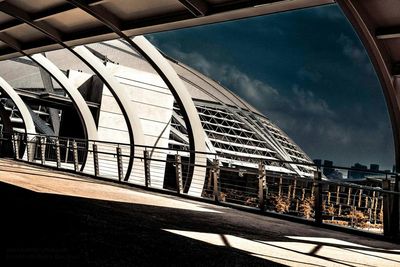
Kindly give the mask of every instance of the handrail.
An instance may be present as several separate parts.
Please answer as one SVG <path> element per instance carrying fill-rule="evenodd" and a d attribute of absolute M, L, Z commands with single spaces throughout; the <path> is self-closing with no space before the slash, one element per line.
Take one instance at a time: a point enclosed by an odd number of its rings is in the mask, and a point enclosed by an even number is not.
<path fill-rule="evenodd" d="M 383 207 L 390 204 L 393 198 L 400 198 L 400 192 L 390 190 L 392 181 L 386 178 L 396 176 L 396 182 L 399 177 L 398 173 L 360 169 L 337 166 L 329 166 L 307 162 L 272 160 L 242 156 L 237 158 L 251 160 L 253 165 L 258 163 L 258 167 L 232 167 L 224 165 L 220 161 L 226 154 L 209 153 L 171 148 L 146 146 L 142 145 L 134 146 L 142 149 L 142 153 L 138 153 L 133 156 L 123 153 L 122 147 L 133 147 L 129 144 L 106 141 L 92 141 L 93 146 L 89 146 L 90 140 L 75 138 L 32 134 L 33 138 L 27 138 L 26 134 L 15 132 L 7 139 L 12 141 L 16 159 L 30 161 L 41 165 L 54 166 L 58 169 L 72 170 L 76 173 L 82 173 L 91 175 L 103 179 L 117 180 L 122 183 L 139 183 L 147 188 L 156 187 L 163 190 L 175 190 L 179 194 L 184 194 L 182 186 L 185 182 L 193 166 L 203 168 L 206 178 L 204 184 L 196 184 L 190 185 L 202 192 L 200 198 L 211 198 L 218 202 L 222 202 L 254 208 L 258 207 L 261 211 L 272 210 L 290 214 L 289 211 L 307 219 L 311 216 L 317 224 L 339 222 L 346 224 L 351 217 L 351 227 L 362 227 L 357 216 L 369 213 L 369 220 L 363 220 L 381 229 L 383 224 L 382 214 L 391 210 Z M 384 175 L 383 180 L 377 180 L 379 187 L 352 183 L 345 180 L 332 180 L 322 179 L 322 168 L 348 170 L 374 174 Z M 302 176 L 294 172 L 287 172 L 276 170 L 268 170 L 267 165 L 277 161 L 282 168 L 287 164 L 305 165 L 314 167 L 309 176 Z M 194 152 L 212 156 L 206 164 L 195 164 L 187 160 L 186 155 L 191 156 Z M 126 168 L 127 159 L 134 159 L 135 165 L 131 173 Z M 90 158 L 83 169 L 79 168 L 83 157 Z M 20 147 L 25 145 L 26 153 L 21 159 Z M 176 179 L 176 186 L 169 184 L 165 182 L 169 179 Z M 134 180 L 127 181 L 123 180 L 126 174 Z M 334 216 L 340 218 L 335 221 Z M 150 153 L 150 149 L 156 152 Z"/>
<path fill-rule="evenodd" d="M 267 159 L 256 157 L 237 156 L 238 158 L 249 159 L 253 161 L 268 162 L 274 162 L 284 164 L 293 164 L 303 166 L 307 166 L 314 167 L 318 169 L 324 168 L 331 169 L 348 170 L 358 172 L 373 174 L 381 174 L 389 176 L 393 176 L 400 175 L 400 173 L 389 171 L 363 169 L 351 167 L 346 167 L 334 165 L 317 164 L 313 162 L 307 162 L 291 161 L 275 159 Z M 56 138 L 59 140 L 71 140 L 96 143 L 109 144 L 129 147 L 133 145 L 127 143 L 98 140 L 83 139 L 81 138 L 58 136 L 53 135 L 33 134 L 28 134 L 31 136 L 37 136 L 51 138 Z M 217 153 L 197 151 L 191 150 L 172 148 L 161 147 L 145 145 L 136 145 L 133 146 L 140 148 L 148 148 L 160 150 L 166 150 L 171 151 L 193 153 L 214 156 L 222 156 L 226 153 Z M 17 132 L 13 132 L 22 135 L 27 135 Z"/>

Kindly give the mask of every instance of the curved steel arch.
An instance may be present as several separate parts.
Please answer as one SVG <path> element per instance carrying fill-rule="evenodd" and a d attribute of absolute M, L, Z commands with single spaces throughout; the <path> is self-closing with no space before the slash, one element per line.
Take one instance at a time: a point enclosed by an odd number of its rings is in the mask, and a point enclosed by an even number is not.
<path fill-rule="evenodd" d="M 86 135 L 89 140 L 96 140 L 98 139 L 96 123 L 95 122 L 91 112 L 83 97 L 78 90 L 72 83 L 65 75 L 62 71 L 49 60 L 41 54 L 36 54 L 29 57 L 49 73 L 67 92 L 78 111 L 80 115 L 84 125 Z"/>
<path fill-rule="evenodd" d="M 97 132 L 96 124 L 88 106 L 87 106 L 86 102 L 78 90 L 64 74 L 61 70 L 56 67 L 53 63 L 41 54 L 29 55 L 24 52 L 20 47 L 17 42 L 10 37 L 0 33 L 0 40 L 7 44 L 21 54 L 28 57 L 37 64 L 47 71 L 62 87 L 67 93 L 71 99 L 74 105 L 77 110 L 82 122 L 84 126 L 84 132 L 87 138 L 91 140 L 98 140 Z M 86 161 L 82 165 L 81 170 L 83 170 L 86 164 L 85 164 L 88 159 L 86 157 Z"/>
<path fill-rule="evenodd" d="M 62 41 L 57 31 L 49 26 L 38 23 L 30 19 L 29 15 L 22 11 L 17 9 L 12 8 L 7 10 L 8 11 L 3 10 L 3 12 L 18 19 L 43 33 L 48 37 L 72 53 L 85 63 L 86 63 L 89 68 L 91 68 L 108 87 L 116 100 L 121 110 L 128 125 L 128 130 L 130 138 L 131 144 L 132 144 L 130 150 L 131 155 L 128 166 L 124 181 L 128 180 L 133 166 L 134 152 L 134 145 L 136 141 L 138 143 L 143 142 L 143 135 L 140 134 L 140 127 L 135 130 L 130 127 L 134 124 L 137 124 L 137 122 L 133 123 L 135 118 L 136 117 L 129 118 L 129 106 L 126 110 L 126 103 L 122 102 L 118 94 L 113 90 L 114 86 L 118 91 L 118 86 L 116 87 L 116 83 L 112 82 L 113 79 L 109 79 L 103 75 L 101 75 L 105 73 L 100 72 L 101 68 L 93 66 L 83 57 L 77 52 Z M 5 41 L 4 42 L 26 56 L 29 56 L 22 51 L 18 45 L 13 45 L 16 42 L 14 41 L 10 43 Z M 4 34 L 0 33 L 1 38 L 0 39 L 11 39 L 11 37 L 7 36 L 4 38 Z M 134 140 L 134 130 L 137 134 L 137 141 Z"/>
<path fill-rule="evenodd" d="M 128 99 L 129 99 L 121 85 L 116 79 L 106 68 L 98 58 L 91 53 L 88 49 L 83 46 L 79 46 L 72 49 L 67 48 L 79 58 L 99 76 L 101 80 L 105 83 L 113 95 L 119 106 L 122 112 L 126 122 L 129 134 L 130 142 L 131 143 L 130 150 L 130 154 L 128 166 L 124 180 L 128 182 L 133 165 L 135 152 L 134 145 L 144 145 L 144 136 L 142 126 L 139 118 L 133 106 Z"/>
<path fill-rule="evenodd" d="M 19 111 L 21 115 L 23 122 L 25 130 L 26 137 L 26 141 L 29 141 L 37 135 L 36 130 L 32 116 L 27 107 L 25 103 L 11 85 L 1 77 L 0 78 L 0 86 L 12 100 Z M 28 145 L 25 149 L 29 149 Z"/>
<path fill-rule="evenodd" d="M 400 74 L 396 76 L 391 65 L 392 61 L 388 52 L 383 43 L 378 40 L 375 30 L 377 26 L 373 24 L 368 15 L 359 2 L 352 0 L 336 0 L 339 5 L 344 12 L 346 16 L 352 24 L 365 47 L 372 62 L 381 84 L 386 101 L 392 125 L 392 129 L 394 137 L 396 160 L 396 166 L 400 168 Z"/>
<path fill-rule="evenodd" d="M 32 116 L 23 100 L 21 98 L 11 85 L 1 77 L 0 78 L 0 86 L 12 100 L 18 109 L 21 115 L 24 124 L 26 135 L 32 134 L 36 134 L 36 131 Z"/>
<path fill-rule="evenodd" d="M 0 86 L 12 100 L 18 109 L 21 115 L 25 129 L 26 139 L 27 142 L 31 140 L 36 136 L 36 130 L 32 116 L 27 107 L 25 103 L 11 85 L 7 82 L 1 77 L 0 78 Z M 25 149 L 29 149 L 28 145 Z M 30 160 L 29 158 L 28 161 Z"/>
<path fill-rule="evenodd" d="M 149 43 L 143 36 L 139 36 L 132 39 L 125 35 L 119 28 L 117 22 L 113 20 L 113 16 L 105 10 L 101 10 L 101 14 L 85 3 L 81 1 L 73 0 L 66 0 L 86 12 L 108 27 L 129 44 L 133 48 L 139 52 L 143 56 L 144 56 L 161 77 L 170 89 L 181 108 L 188 132 L 191 154 L 190 161 L 194 165 L 192 175 L 186 185 L 184 190 L 190 194 L 200 196 L 204 185 L 205 175 L 204 169 L 198 166 L 206 164 L 206 158 L 198 156 L 194 151 L 206 152 L 205 135 L 202 125 L 195 106 L 190 95 L 185 86 L 173 68 L 154 46 Z"/>
<path fill-rule="evenodd" d="M 189 142 L 191 151 L 207 152 L 205 134 L 198 113 L 191 96 L 176 72 L 161 53 L 146 39 L 142 36 L 137 36 L 132 39 L 135 48 L 140 51 L 141 54 L 146 56 L 151 65 L 156 69 L 159 74 L 167 84 L 179 104 L 184 116 L 185 123 L 189 134 Z M 202 165 L 205 166 L 207 162 L 206 157 L 200 157 L 199 154 L 191 153 L 190 159 L 194 165 L 192 177 L 190 177 L 190 188 L 188 183 L 185 190 L 192 195 L 201 195 L 205 179 L 205 168 L 198 167 Z"/>

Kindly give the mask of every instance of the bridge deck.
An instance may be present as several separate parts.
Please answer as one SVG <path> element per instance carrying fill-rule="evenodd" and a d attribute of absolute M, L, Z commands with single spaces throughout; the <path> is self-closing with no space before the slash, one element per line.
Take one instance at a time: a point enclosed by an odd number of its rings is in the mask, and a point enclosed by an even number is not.
<path fill-rule="evenodd" d="M 126 266 L 190 265 L 195 266 L 230 266 L 235 265 L 258 266 L 277 264 L 298 266 L 302 265 L 333 266 L 343 265 L 352 266 L 400 266 L 400 245 L 278 219 L 244 212 L 236 210 L 121 186 L 84 177 L 33 166 L 7 159 L 0 159 L 0 194 L 2 209 L 1 241 L 6 246 L 1 255 L 1 262 L 11 263 L 52 261 L 62 265 L 91 264 Z"/>

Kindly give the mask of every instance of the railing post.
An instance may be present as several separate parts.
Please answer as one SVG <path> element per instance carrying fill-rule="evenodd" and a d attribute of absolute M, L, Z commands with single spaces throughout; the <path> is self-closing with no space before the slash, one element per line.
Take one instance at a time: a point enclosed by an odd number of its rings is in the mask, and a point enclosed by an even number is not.
<path fill-rule="evenodd" d="M 376 193 L 374 190 L 373 193 L 371 200 L 371 206 L 373 207 L 375 204 L 375 197 Z M 382 187 L 383 189 L 385 185 L 383 183 Z"/>
<path fill-rule="evenodd" d="M 44 165 L 45 165 L 45 153 L 46 145 L 46 141 L 45 137 L 40 137 L 40 148 L 41 164 Z"/>
<path fill-rule="evenodd" d="M 292 199 L 295 199 L 296 197 L 296 192 L 297 182 L 297 178 L 295 175 L 293 183 L 293 188 Z"/>
<path fill-rule="evenodd" d="M 15 159 L 19 159 L 19 134 L 15 133 L 13 134 L 14 148 L 14 155 Z"/>
<path fill-rule="evenodd" d="M 315 199 L 314 200 L 314 209 L 315 213 L 314 220 L 315 218 L 315 223 L 320 224 L 322 224 L 322 189 L 321 178 L 321 174 L 320 170 L 318 170 L 314 172 L 314 178 L 313 182 L 314 194 Z"/>
<path fill-rule="evenodd" d="M 176 187 L 178 195 L 182 193 L 182 183 L 183 185 L 182 178 L 182 165 L 181 156 L 178 154 L 176 154 L 175 157 L 175 165 L 176 179 L 176 183 L 177 187 Z"/>
<path fill-rule="evenodd" d="M 65 152 L 65 163 L 69 162 L 68 161 L 69 152 L 70 146 L 70 142 L 68 138 L 67 140 Z"/>
<path fill-rule="evenodd" d="M 220 195 L 219 180 L 220 170 L 219 165 L 219 161 L 218 159 L 214 159 L 213 162 L 213 190 L 214 200 L 217 202 L 221 201 L 220 200 Z"/>
<path fill-rule="evenodd" d="M 118 145 L 118 147 L 116 147 L 117 159 L 118 174 L 118 178 L 120 182 L 122 181 L 123 177 L 123 169 L 122 154 L 121 149 Z"/>
<path fill-rule="evenodd" d="M 398 194 L 397 194 L 393 196 L 393 212 L 392 216 L 393 220 L 393 234 L 394 238 L 398 241 L 400 240 L 400 198 Z M 393 190 L 397 193 L 399 193 L 400 191 L 400 184 L 399 175 L 396 173 L 395 177 L 394 186 Z M 383 212 L 384 208 L 383 206 L 380 211 Z M 398 171 L 397 169 L 396 172 Z"/>
<path fill-rule="evenodd" d="M 362 203 L 362 197 L 363 189 L 359 189 L 359 193 L 358 204 L 359 209 L 360 208 Z"/>
<path fill-rule="evenodd" d="M 75 140 L 74 139 L 72 143 L 73 153 L 73 159 L 74 169 L 77 173 L 79 170 L 78 157 L 78 153 L 77 144 Z"/>
<path fill-rule="evenodd" d="M 56 154 L 56 158 L 57 168 L 61 168 L 61 161 L 60 146 L 59 139 L 57 138 L 55 142 Z"/>
<path fill-rule="evenodd" d="M 331 203 L 331 193 L 329 190 L 327 193 L 327 204 L 330 205 Z"/>
<path fill-rule="evenodd" d="M 336 197 L 336 205 L 339 205 L 340 203 L 340 186 L 337 186 Z"/>
<path fill-rule="evenodd" d="M 145 186 L 147 187 L 151 186 L 150 168 L 150 158 L 149 151 L 145 150 L 142 152 L 144 153 L 144 157 L 145 179 Z"/>
<path fill-rule="evenodd" d="M 350 187 L 349 186 L 348 190 L 347 205 L 350 206 L 351 202 L 351 198 L 352 188 Z"/>
<path fill-rule="evenodd" d="M 393 221 L 392 213 L 393 201 L 392 197 L 389 194 L 385 193 L 382 201 L 384 201 L 383 208 L 383 218 L 384 222 L 383 223 L 384 231 L 384 235 L 388 237 L 393 237 L 393 233 L 395 236 L 395 229 L 393 229 L 395 224 Z M 386 179 L 382 181 L 382 189 L 385 190 L 391 190 L 390 183 L 390 179 Z M 376 209 L 377 203 L 375 203 L 379 200 L 375 200 L 374 202 L 375 206 L 373 206 L 374 212 L 374 218 L 376 218 Z"/>
<path fill-rule="evenodd" d="M 211 190 L 211 184 L 213 177 L 212 179 L 213 175 L 213 169 L 212 166 L 209 170 L 208 174 L 207 189 L 207 190 Z"/>
<path fill-rule="evenodd" d="M 99 168 L 98 151 L 97 144 L 93 143 L 92 146 L 93 153 L 94 169 L 94 173 L 95 177 L 98 177 L 99 175 Z"/>
<path fill-rule="evenodd" d="M 263 212 L 265 205 L 264 193 L 266 186 L 266 176 L 265 167 L 263 163 L 264 162 L 260 162 L 258 166 L 258 174 L 259 187 L 258 189 L 259 207 Z"/>
<path fill-rule="evenodd" d="M 29 139 L 29 135 L 26 135 L 26 145 L 27 161 L 30 162 L 32 157 L 33 160 L 33 156 L 31 154 L 31 144 Z"/>
<path fill-rule="evenodd" d="M 288 186 L 288 190 L 287 197 L 290 202 L 291 196 L 292 186 L 290 183 Z"/>

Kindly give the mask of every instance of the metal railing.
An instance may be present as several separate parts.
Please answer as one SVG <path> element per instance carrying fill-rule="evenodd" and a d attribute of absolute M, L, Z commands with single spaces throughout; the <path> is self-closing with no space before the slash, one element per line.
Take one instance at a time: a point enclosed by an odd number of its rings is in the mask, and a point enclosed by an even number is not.
<path fill-rule="evenodd" d="M 366 170 L 359 170 L 335 166 L 328 166 L 325 168 L 372 174 L 380 176 L 371 185 L 350 183 L 346 179 L 336 180 L 325 179 L 322 174 L 324 167 L 309 163 L 272 160 L 268 164 L 274 163 L 303 165 L 314 168 L 313 177 L 302 177 L 294 173 L 275 172 L 266 170 L 266 160 L 259 160 L 258 168 L 234 167 L 221 163 L 220 159 L 227 155 L 148 146 L 134 146 L 134 156 L 130 155 L 131 148 L 129 144 L 79 139 L 53 136 L 29 135 L 14 133 L 11 141 L 13 145 L 15 158 L 21 160 L 73 171 L 112 180 L 175 192 L 179 194 L 188 194 L 185 189 L 193 170 L 193 166 L 199 166 L 205 170 L 205 183 L 200 187 L 201 197 L 219 202 L 246 207 L 264 212 L 271 212 L 294 216 L 322 224 L 331 224 L 380 234 L 389 233 L 391 229 L 386 229 L 392 215 L 390 211 L 400 195 L 396 191 L 398 178 L 398 173 Z M 206 165 L 194 165 L 189 158 L 194 155 L 208 159 Z M 131 174 L 127 174 L 127 167 L 131 158 L 134 159 Z"/>

